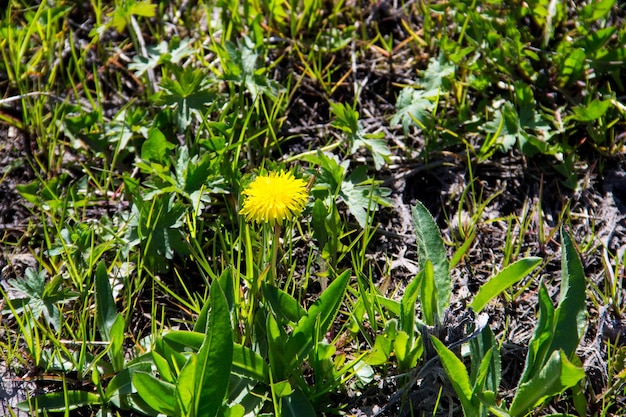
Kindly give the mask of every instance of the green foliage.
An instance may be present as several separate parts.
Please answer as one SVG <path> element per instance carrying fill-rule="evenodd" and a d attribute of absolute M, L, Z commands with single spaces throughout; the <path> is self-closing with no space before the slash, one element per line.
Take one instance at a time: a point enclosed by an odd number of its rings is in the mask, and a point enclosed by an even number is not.
<path fill-rule="evenodd" d="M 62 315 L 59 305 L 66 303 L 77 298 L 78 294 L 66 287 L 62 286 L 63 282 L 63 278 L 60 274 L 46 284 L 45 280 L 47 275 L 45 269 L 38 272 L 32 268 L 27 268 L 23 280 L 17 280 L 13 279 L 9 280 L 9 285 L 14 289 L 22 293 L 25 297 L 9 299 L 7 301 L 11 304 L 11 308 L 3 307 L 3 313 L 8 313 L 9 309 L 19 314 L 27 310 L 31 315 L 32 320 L 37 320 L 42 316 L 49 325 L 53 327 L 56 331 L 60 331 L 62 324 Z"/>
<path fill-rule="evenodd" d="M 539 317 L 530 344 L 523 373 L 518 384 L 514 398 L 508 409 L 496 405 L 494 388 L 499 380 L 500 365 L 499 360 L 492 362 L 494 343 L 493 339 L 481 340 L 472 344 L 472 374 L 474 381 L 480 384 L 472 386 L 469 375 L 462 361 L 439 340 L 433 337 L 433 343 L 448 375 L 463 406 L 464 414 L 470 416 L 484 415 L 486 409 L 499 416 L 522 417 L 542 405 L 546 400 L 561 394 L 568 389 L 577 387 L 579 382 L 585 377 L 585 372 L 575 355 L 576 349 L 582 337 L 586 321 L 586 281 L 580 260 L 567 233 L 562 229 L 562 276 L 559 303 L 555 310 L 544 284 L 539 290 Z M 522 269 L 521 276 L 533 268 L 537 261 L 530 259 L 521 261 L 504 270 L 498 281 L 516 269 Z M 473 364 L 480 361 L 480 367 Z M 487 380 L 492 381 L 485 386 Z"/>
<path fill-rule="evenodd" d="M 320 152 L 316 156 L 310 155 L 305 159 L 319 166 L 320 168 L 312 193 L 315 198 L 325 202 L 327 207 L 331 207 L 327 212 L 329 217 L 332 212 L 332 206 L 336 198 L 344 202 L 361 227 L 365 227 L 368 222 L 369 213 L 374 212 L 381 206 L 388 206 L 390 201 L 386 198 L 390 193 L 390 189 L 380 186 L 380 182 L 367 176 L 367 166 L 361 165 L 356 168 L 348 175 L 350 160 L 339 163 L 338 158 Z M 321 230 L 318 235 L 323 236 Z"/>
<path fill-rule="evenodd" d="M 419 202 L 412 208 L 413 219 L 418 250 L 418 258 L 421 264 L 420 269 L 425 271 L 421 284 L 422 304 L 425 323 L 431 326 L 441 323 L 445 309 L 449 303 L 451 291 L 451 283 L 448 258 L 443 239 L 433 218 L 424 205 Z M 429 271 L 428 263 L 433 270 Z"/>
<path fill-rule="evenodd" d="M 331 111 L 335 117 L 332 126 L 342 131 L 346 134 L 350 144 L 350 153 L 354 153 L 360 148 L 366 148 L 372 155 L 376 169 L 380 170 L 384 164 L 388 162 L 391 152 L 383 139 L 384 135 L 382 132 L 376 134 L 370 133 L 366 133 L 362 124 L 359 120 L 359 114 L 354 108 L 342 103 L 331 103 Z"/>
<path fill-rule="evenodd" d="M 474 297 L 470 307 L 477 313 L 481 311 L 487 304 L 490 300 L 497 296 L 503 291 L 511 287 L 520 280 L 526 276 L 541 262 L 541 258 L 524 258 L 510 265 L 501 271 L 480 288 L 478 292 Z"/>

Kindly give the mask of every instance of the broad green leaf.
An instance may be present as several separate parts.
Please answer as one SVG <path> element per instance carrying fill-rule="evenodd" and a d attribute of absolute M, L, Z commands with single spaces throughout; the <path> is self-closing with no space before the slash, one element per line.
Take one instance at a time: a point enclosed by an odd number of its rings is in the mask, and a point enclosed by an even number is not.
<path fill-rule="evenodd" d="M 424 321 L 427 325 L 434 326 L 442 316 L 442 312 L 438 312 L 438 292 L 436 286 L 434 269 L 431 261 L 427 260 L 424 264 L 423 268 L 420 272 L 419 278 L 420 286 L 420 295 L 421 307 Z"/>
<path fill-rule="evenodd" d="M 303 392 L 298 389 L 296 389 L 292 394 L 282 399 L 281 415 L 284 417 L 316 417 L 317 415 L 309 400 Z"/>
<path fill-rule="evenodd" d="M 151 128 L 148 134 L 148 139 L 143 144 L 141 148 L 141 158 L 146 162 L 155 162 L 163 165 L 167 165 L 171 152 L 175 147 L 175 145 L 167 140 L 164 134 L 158 128 Z"/>
<path fill-rule="evenodd" d="M 401 329 L 411 336 L 415 331 L 416 311 L 415 306 L 418 296 L 419 296 L 420 282 L 423 278 L 424 271 L 421 271 L 407 286 L 401 300 L 400 309 L 400 317 Z"/>
<path fill-rule="evenodd" d="M 176 379 L 175 375 L 173 374 L 169 364 L 166 359 L 161 356 L 155 349 L 150 352 L 155 366 L 160 376 L 160 378 L 170 383 L 175 383 Z"/>
<path fill-rule="evenodd" d="M 123 344 L 125 340 L 125 333 L 126 325 L 124 317 L 122 314 L 117 314 L 116 318 L 110 330 L 110 347 L 107 353 L 109 354 L 114 371 L 118 372 L 123 369 L 124 365 L 125 355 Z"/>
<path fill-rule="evenodd" d="M 102 339 L 107 342 L 111 340 L 111 329 L 117 317 L 117 312 L 107 271 L 104 262 L 99 262 L 96 270 L 95 281 L 95 290 L 96 312 L 97 316 L 96 323 Z"/>
<path fill-rule="evenodd" d="M 400 329 L 396 335 L 393 344 L 394 352 L 397 358 L 399 365 L 399 370 L 403 371 L 409 368 L 406 363 L 411 349 L 411 342 L 408 334 Z"/>
<path fill-rule="evenodd" d="M 435 337 L 431 335 L 431 339 L 443 366 L 447 376 L 459 398 L 461 402 L 464 413 L 467 417 L 479 415 L 479 406 L 473 402 L 473 392 L 468 373 L 462 361 L 440 341 Z"/>
<path fill-rule="evenodd" d="M 229 310 L 232 316 L 235 305 L 235 291 L 234 287 L 235 285 L 231 268 L 227 268 L 221 274 L 218 279 L 228 302 Z M 208 321 L 208 315 L 210 303 L 205 303 L 202 308 L 194 325 L 193 331 L 198 332 L 205 333 Z"/>
<path fill-rule="evenodd" d="M 583 335 L 586 322 L 586 281 L 582 265 L 569 234 L 562 230 L 562 252 L 561 257 L 562 269 L 559 305 L 555 312 L 555 318 L 554 337 L 550 350 L 563 350 L 569 359 L 575 354 L 576 349 Z"/>
<path fill-rule="evenodd" d="M 428 260 L 432 263 L 434 275 L 434 280 L 437 296 L 437 304 L 434 316 L 436 321 L 443 319 L 443 313 L 449 302 L 451 291 L 451 282 L 449 270 L 449 264 L 443 239 L 435 222 L 432 216 L 427 209 L 421 202 L 417 202 L 417 204 L 412 208 L 412 212 L 418 250 L 418 259 L 423 270 Z"/>
<path fill-rule="evenodd" d="M 227 300 L 217 280 L 211 286 L 209 300 L 211 307 L 208 326 L 204 341 L 198 352 L 181 371 L 179 378 L 179 383 L 189 375 L 194 375 L 193 393 L 188 392 L 189 384 L 177 385 L 177 393 L 183 401 L 188 398 L 193 401 L 190 408 L 195 416 L 214 416 L 222 406 L 228 389 L 228 383 L 232 365 L 233 349 L 232 329 L 230 319 L 230 315 Z"/>
<path fill-rule="evenodd" d="M 271 384 L 272 393 L 276 396 L 281 398 L 289 395 L 294 392 L 294 391 L 291 385 L 288 380 L 284 380 Z"/>
<path fill-rule="evenodd" d="M 592 100 L 590 104 L 573 107 L 573 114 L 571 117 L 571 119 L 582 122 L 589 122 L 597 120 L 603 116 L 607 111 L 611 105 L 611 100 L 596 100 Z"/>
<path fill-rule="evenodd" d="M 99 395 L 90 392 L 74 390 L 69 390 L 64 392 L 59 392 L 44 394 L 37 397 L 37 402 L 39 407 L 38 411 L 61 412 L 72 410 L 80 407 L 99 404 L 102 401 Z M 19 403 L 17 406 L 18 409 L 26 412 L 32 411 L 30 406 L 31 401 L 27 400 Z"/>
<path fill-rule="evenodd" d="M 321 199 L 317 198 L 315 201 L 313 208 L 311 212 L 311 224 L 313 228 L 313 237 L 317 240 L 319 248 L 324 248 L 328 239 L 328 232 L 326 228 L 326 219 L 329 214 L 326 207 Z"/>
<path fill-rule="evenodd" d="M 545 365 L 538 374 L 528 381 L 519 385 L 517 391 L 510 408 L 509 412 L 512 417 L 521 417 L 525 415 L 548 398 L 561 394 L 567 389 L 576 385 L 579 381 L 585 377 L 584 369 L 573 364 L 569 361 L 566 354 L 561 350 L 552 352 Z"/>
<path fill-rule="evenodd" d="M 244 407 L 240 404 L 234 404 L 229 406 L 224 412 L 224 417 L 244 417 L 246 413 L 246 411 Z"/>
<path fill-rule="evenodd" d="M 296 361 L 301 360 L 306 356 L 316 340 L 319 340 L 329 329 L 342 303 L 350 277 L 350 270 L 344 272 L 333 280 L 333 281 L 309 309 L 306 316 L 299 321 L 287 343 L 285 349 L 287 356 L 287 360 L 293 365 Z"/>
<path fill-rule="evenodd" d="M 580 48 L 576 48 L 571 51 L 560 66 L 560 72 L 556 79 L 561 87 L 567 86 L 579 80 L 583 73 L 585 66 L 586 55 L 584 50 Z"/>
<path fill-rule="evenodd" d="M 274 316 L 268 313 L 266 321 L 266 326 L 268 358 L 270 365 L 272 380 L 284 380 L 287 376 L 288 372 L 286 364 L 295 359 L 292 355 L 285 354 L 286 346 L 284 342 L 286 338 Z"/>
<path fill-rule="evenodd" d="M 172 416 L 176 414 L 175 393 L 176 389 L 175 385 L 158 379 L 151 374 L 144 372 L 135 372 L 132 376 L 133 385 L 141 398 L 153 409 L 165 415 Z"/>
<path fill-rule="evenodd" d="M 369 365 L 375 366 L 385 364 L 389 360 L 392 350 L 393 342 L 386 335 L 380 334 L 376 336 L 374 346 L 366 360 Z"/>
<path fill-rule="evenodd" d="M 592 22 L 604 18 L 608 14 L 609 14 L 616 2 L 616 0 L 599 0 L 588 4 L 583 7 L 581 14 L 588 22 Z"/>
<path fill-rule="evenodd" d="M 206 333 L 202 332 L 180 331 L 173 330 L 163 335 L 162 340 L 171 348 L 175 351 L 181 353 L 191 348 L 192 351 L 197 352 L 200 348 L 205 338 Z"/>
<path fill-rule="evenodd" d="M 520 379 L 520 384 L 530 380 L 540 371 L 549 355 L 549 349 L 552 339 L 555 310 L 545 285 L 542 283 L 539 289 L 538 299 L 540 309 L 537 322 L 531 339 L 529 345 L 523 373 Z"/>
<path fill-rule="evenodd" d="M 129 7 L 128 10 L 130 14 L 139 16 L 148 17 L 153 17 L 156 15 L 156 11 L 157 5 L 153 4 L 149 1 L 139 1 L 141 2 L 136 2 Z"/>
<path fill-rule="evenodd" d="M 271 284 L 264 284 L 262 288 L 264 300 L 268 302 L 269 305 L 276 316 L 293 322 L 297 322 L 306 315 L 306 310 L 291 295 Z"/>
<path fill-rule="evenodd" d="M 141 408 L 149 415 L 155 415 L 159 413 L 147 405 L 138 395 L 133 387 L 132 381 L 132 377 L 135 372 L 140 372 L 151 373 L 151 363 L 144 362 L 130 366 L 117 373 L 109 382 L 106 388 L 104 402 L 108 402 L 118 408 L 127 408 L 129 402 L 135 403 L 140 402 L 144 405 Z"/>
<path fill-rule="evenodd" d="M 512 286 L 527 275 L 541 262 L 541 258 L 534 257 L 530 257 L 519 260 L 503 269 L 480 288 L 478 292 L 475 296 L 470 305 L 473 310 L 478 313 L 494 298 L 504 291 Z"/>
<path fill-rule="evenodd" d="M 269 369 L 267 364 L 260 355 L 249 348 L 236 343 L 233 343 L 233 355 L 232 372 L 249 377 L 261 382 L 269 382 Z M 202 333 L 185 331 L 172 331 L 163 336 L 163 338 L 169 347 L 178 352 L 183 352 L 189 350 L 196 352 L 199 350 L 206 334 Z M 163 371 L 159 370 L 163 378 Z"/>
<path fill-rule="evenodd" d="M 247 347 L 239 344 L 233 344 L 233 358 L 232 373 L 239 374 L 260 382 L 269 383 L 269 368 L 263 357 L 254 351 Z"/>
<path fill-rule="evenodd" d="M 471 365 L 470 380 L 472 383 L 474 392 L 487 391 L 497 392 L 499 388 L 501 377 L 501 360 L 499 346 L 492 331 L 489 326 L 485 326 L 478 336 L 474 338 L 470 341 L 470 349 Z"/>
<path fill-rule="evenodd" d="M 389 206 L 389 201 L 386 197 L 390 194 L 390 190 L 384 187 L 380 187 L 380 183 L 367 176 L 367 166 L 361 164 L 345 179 L 341 183 L 340 197 L 344 200 L 353 216 L 355 217 L 361 227 L 364 229 L 368 221 L 368 214 L 377 210 L 380 205 L 385 206 Z"/>

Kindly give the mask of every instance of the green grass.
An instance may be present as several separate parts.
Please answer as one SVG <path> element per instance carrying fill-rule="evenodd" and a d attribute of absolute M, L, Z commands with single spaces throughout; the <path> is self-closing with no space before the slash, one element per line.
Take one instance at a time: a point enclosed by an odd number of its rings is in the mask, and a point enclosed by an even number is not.
<path fill-rule="evenodd" d="M 33 253 L 37 266 L 15 274 L 9 265 L 3 272 L 0 359 L 17 375 L 55 381 L 44 395 L 30 396 L 18 407 L 29 414 L 102 415 L 253 415 L 302 416 L 351 414 L 355 395 L 393 415 L 420 406 L 409 401 L 417 379 L 442 366 L 457 397 L 449 405 L 439 385 L 416 414 L 442 415 L 456 405 L 455 415 L 619 415 L 624 412 L 625 348 L 607 341 L 601 343 L 607 380 L 598 385 L 581 362 L 579 344 L 595 330 L 599 311 L 607 307 L 617 318 L 623 311 L 623 256 L 603 246 L 593 206 L 581 198 L 594 184 L 588 179 L 622 158 L 626 120 L 623 83 L 626 35 L 624 7 L 612 0 L 583 5 L 541 2 L 416 1 L 394 8 L 386 3 L 358 6 L 343 1 L 207 1 L 185 8 L 181 2 L 91 1 L 83 9 L 70 2 L 30 2 L 10 0 L 0 19 L 0 132 L 17 129 L 31 181 L 16 176 L 16 164 L 3 167 L 0 185 L 18 195 L 29 222 L 22 237 L 3 236 L 2 254 Z M 245 189 L 258 174 L 287 169 L 310 184 L 309 202 L 300 216 L 276 228 L 248 222 L 239 214 Z M 433 195 L 426 181 L 407 191 L 425 172 L 443 184 L 447 173 L 463 173 L 460 188 Z M 505 347 L 511 342 L 524 344 L 526 364 L 514 378 L 507 373 Z M 469 318 L 456 341 L 445 335 L 465 313 Z M 498 321 L 481 328 L 476 316 L 484 309 Z M 533 326 L 525 340 L 507 340 L 522 326 Z M 371 391 L 382 382 L 388 405 Z M 392 266 L 404 258 L 416 271 Z M 404 188 L 405 211 L 394 205 Z M 0 145 L 0 155 L 12 155 L 12 145 Z M 477 293 L 480 298 L 475 316 L 469 306 Z M 495 230 L 502 239 L 497 245 L 488 241 Z"/>

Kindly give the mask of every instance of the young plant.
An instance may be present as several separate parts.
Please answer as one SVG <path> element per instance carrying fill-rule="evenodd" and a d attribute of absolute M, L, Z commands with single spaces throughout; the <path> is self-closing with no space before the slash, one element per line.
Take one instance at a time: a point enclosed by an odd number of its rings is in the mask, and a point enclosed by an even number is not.
<path fill-rule="evenodd" d="M 559 304 L 555 310 L 553 306 L 545 285 L 541 285 L 539 293 L 539 318 L 529 348 L 523 373 L 510 406 L 497 405 L 495 392 L 491 389 L 485 389 L 484 377 L 471 380 L 463 362 L 439 340 L 433 337 L 433 343 L 448 376 L 461 401 L 465 416 L 485 415 L 489 412 L 502 417 L 523 417 L 547 400 L 561 394 L 568 389 L 577 387 L 578 383 L 585 377 L 585 373 L 574 353 L 584 333 L 586 317 L 586 305 L 585 294 L 586 282 L 581 262 L 568 234 L 562 229 L 562 272 Z M 487 375 L 487 370 L 492 369 L 491 378 L 500 379 L 490 366 L 491 357 L 498 352 L 491 347 L 480 360 L 479 375 Z M 497 279 L 498 283 L 490 285 L 484 292 L 488 293 L 507 282 L 508 272 Z M 479 295 L 473 306 L 480 310 L 485 303 Z M 575 398 L 576 405 L 580 404 L 581 397 L 579 392 Z M 512 264 L 508 269 L 518 267 L 528 270 L 521 265 Z M 584 414 L 584 409 L 578 410 Z"/>

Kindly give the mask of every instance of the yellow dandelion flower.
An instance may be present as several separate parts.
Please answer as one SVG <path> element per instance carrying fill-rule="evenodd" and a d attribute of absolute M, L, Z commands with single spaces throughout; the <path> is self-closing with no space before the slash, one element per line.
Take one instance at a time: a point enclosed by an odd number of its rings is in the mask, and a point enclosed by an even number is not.
<path fill-rule="evenodd" d="M 243 193 L 245 197 L 240 213 L 245 216 L 247 221 L 253 221 L 269 223 L 273 226 L 277 223 L 282 226 L 283 220 L 292 218 L 300 214 L 306 204 L 308 196 L 307 184 L 304 180 L 295 178 L 290 172 L 285 173 L 281 169 L 280 173 L 272 172 L 267 175 L 261 175 L 256 178 Z"/>

